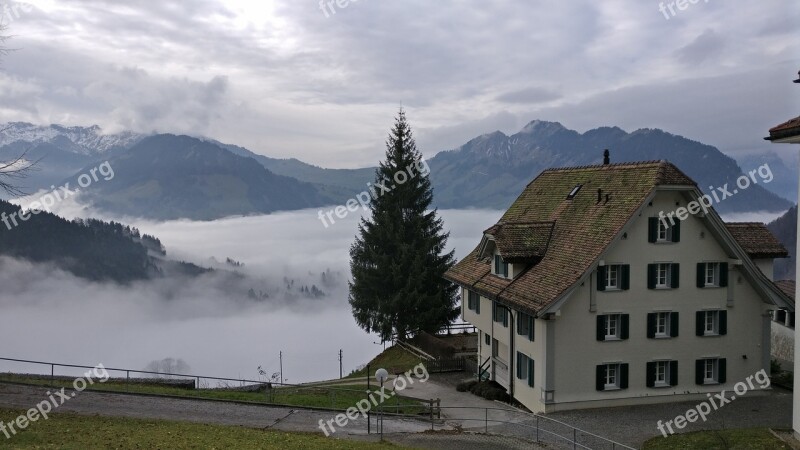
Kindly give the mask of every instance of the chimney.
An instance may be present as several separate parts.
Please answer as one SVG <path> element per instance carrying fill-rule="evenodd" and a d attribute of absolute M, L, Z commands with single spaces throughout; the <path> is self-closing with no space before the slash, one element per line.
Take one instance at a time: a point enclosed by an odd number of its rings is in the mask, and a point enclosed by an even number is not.
<path fill-rule="evenodd" d="M 610 163 L 610 153 L 608 149 L 605 149 L 603 154 L 603 156 L 604 154 L 603 165 L 609 165 Z"/>
<path fill-rule="evenodd" d="M 600 203 L 602 200 L 602 189 L 598 189 L 597 192 L 597 203 Z"/>

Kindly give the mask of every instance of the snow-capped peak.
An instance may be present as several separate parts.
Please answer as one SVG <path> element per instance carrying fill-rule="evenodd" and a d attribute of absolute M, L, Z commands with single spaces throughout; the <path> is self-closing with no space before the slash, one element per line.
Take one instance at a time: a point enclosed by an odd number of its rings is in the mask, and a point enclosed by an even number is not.
<path fill-rule="evenodd" d="M 129 147 L 146 136 L 140 134 L 127 131 L 115 134 L 104 134 L 102 129 L 96 125 L 88 127 L 66 127 L 55 124 L 47 126 L 42 126 L 24 122 L 12 122 L 0 125 L 0 147 L 20 141 L 32 143 L 48 143 L 62 139 L 66 139 L 74 144 L 69 150 L 83 155 L 96 155 L 104 153 L 113 147 Z"/>

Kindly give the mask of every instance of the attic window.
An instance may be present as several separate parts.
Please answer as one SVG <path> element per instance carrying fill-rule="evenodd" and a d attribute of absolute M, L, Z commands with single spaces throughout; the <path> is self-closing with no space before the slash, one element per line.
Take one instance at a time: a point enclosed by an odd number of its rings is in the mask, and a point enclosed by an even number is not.
<path fill-rule="evenodd" d="M 574 198 L 580 190 L 581 189 L 583 185 L 582 184 L 574 187 L 570 193 L 568 194 L 567 199 L 570 200 Z"/>

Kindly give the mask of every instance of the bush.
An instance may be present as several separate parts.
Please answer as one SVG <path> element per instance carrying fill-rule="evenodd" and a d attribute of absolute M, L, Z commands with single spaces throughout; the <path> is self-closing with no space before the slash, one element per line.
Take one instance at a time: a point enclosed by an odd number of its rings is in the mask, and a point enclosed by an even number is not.
<path fill-rule="evenodd" d="M 778 374 L 783 370 L 779 361 L 775 359 L 772 359 L 770 363 L 770 373 L 774 375 Z"/>
<path fill-rule="evenodd" d="M 496 401 L 510 402 L 510 397 L 506 391 L 507 390 L 494 381 L 483 381 L 479 382 L 475 382 L 469 390 L 476 395 L 491 401 L 498 400 Z"/>
<path fill-rule="evenodd" d="M 468 381 L 463 381 L 457 384 L 456 389 L 459 392 L 464 392 L 471 391 L 474 385 L 478 383 L 478 381 L 476 380 L 466 380 Z"/>

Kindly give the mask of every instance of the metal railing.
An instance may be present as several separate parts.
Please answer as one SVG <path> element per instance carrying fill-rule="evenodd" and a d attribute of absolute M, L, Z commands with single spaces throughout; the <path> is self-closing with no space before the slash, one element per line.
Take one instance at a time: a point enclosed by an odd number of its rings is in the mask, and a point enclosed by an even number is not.
<path fill-rule="evenodd" d="M 94 382 L 86 391 L 114 393 L 144 394 L 207 400 L 234 400 L 238 402 L 280 406 L 303 407 L 344 411 L 353 405 L 356 397 L 368 396 L 367 389 L 327 386 L 290 384 L 264 380 L 252 380 L 241 378 L 228 378 L 190 374 L 149 371 L 123 368 L 103 367 L 109 374 L 109 380 L 102 384 Z M 38 373 L 7 372 L 0 370 L 0 381 L 31 385 L 42 385 L 50 387 L 61 387 L 81 374 L 56 369 L 95 369 L 96 366 L 79 365 L 0 357 L 0 361 L 43 367 Z M 415 402 L 419 402 L 422 411 L 427 414 L 428 401 L 402 396 L 394 396 L 393 400 L 384 405 L 385 409 L 400 414 L 405 413 L 413 415 L 417 410 Z M 315 396 L 314 401 L 301 403 L 294 400 L 299 394 Z M 366 379 L 353 378 L 354 384 L 363 380 L 365 387 L 369 384 Z M 227 392 L 242 392 L 240 396 L 222 395 Z"/>
<path fill-rule="evenodd" d="M 635 448 L 568 424 L 539 414 L 532 414 L 520 410 L 507 408 L 488 408 L 453 406 L 444 406 L 432 404 L 428 412 L 406 417 L 430 423 L 432 432 L 436 430 L 437 424 L 441 429 L 449 422 L 461 422 L 463 431 L 473 431 L 496 437 L 509 436 L 533 443 L 541 443 L 566 448 L 591 450 L 620 449 L 635 450 Z"/>

